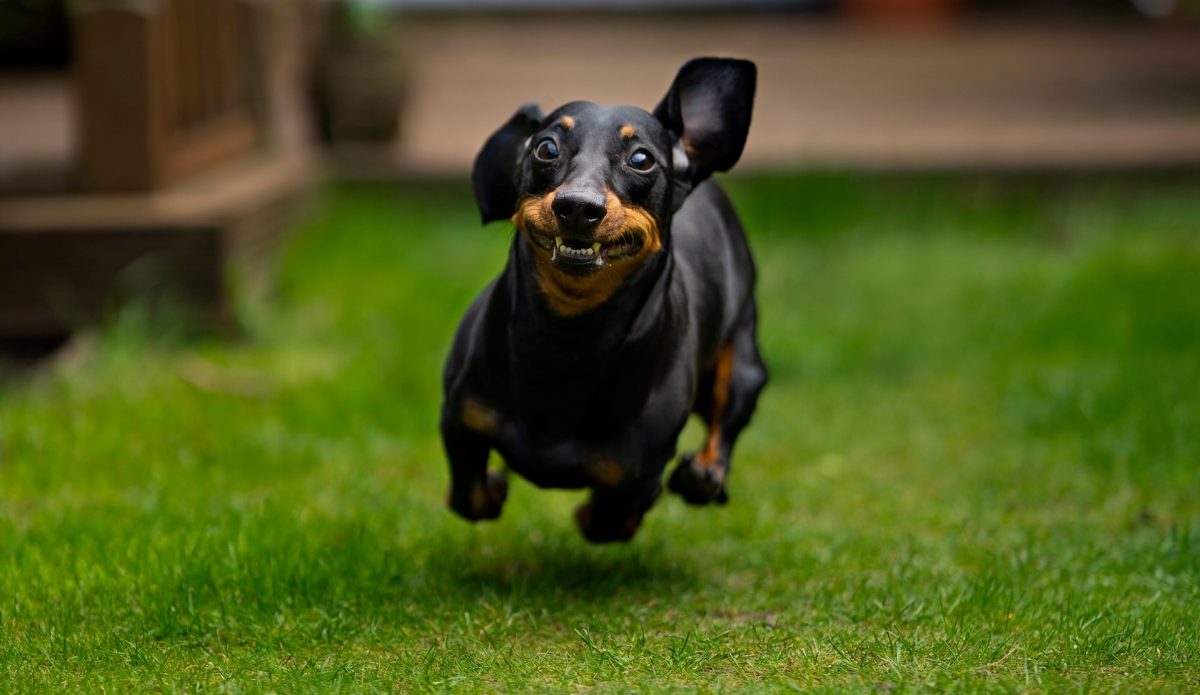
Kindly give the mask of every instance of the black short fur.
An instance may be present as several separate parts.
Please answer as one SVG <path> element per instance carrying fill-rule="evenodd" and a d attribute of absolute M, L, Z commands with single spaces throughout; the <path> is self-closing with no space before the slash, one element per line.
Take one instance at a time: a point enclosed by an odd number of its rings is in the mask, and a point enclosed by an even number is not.
<path fill-rule="evenodd" d="M 441 430 L 450 466 L 449 506 L 468 520 L 498 517 L 508 490 L 503 473 L 487 471 L 488 451 L 497 450 L 512 470 L 542 487 L 593 488 L 591 498 L 575 514 L 584 536 L 593 541 L 627 540 L 661 491 L 663 471 L 676 452 L 677 439 L 691 411 L 699 413 L 714 433 L 702 453 L 684 456 L 670 478 L 670 487 L 693 504 L 726 501 L 725 481 L 734 440 L 750 418 L 767 375 L 756 342 L 755 269 L 741 225 L 728 199 L 709 175 L 732 168 L 740 156 L 749 129 L 756 75 L 752 62 L 701 57 L 686 64 L 653 114 L 635 107 L 607 107 L 575 101 L 547 115 L 527 103 L 487 141 L 476 161 L 472 179 L 483 222 L 511 218 L 523 202 L 534 211 L 514 237 L 506 269 L 472 302 L 459 327 L 446 365 Z M 570 288 L 595 288 L 605 299 L 593 306 L 586 296 L 578 306 L 554 300 L 543 283 L 560 281 Z M 616 221 L 648 218 L 658 234 L 630 235 Z"/>

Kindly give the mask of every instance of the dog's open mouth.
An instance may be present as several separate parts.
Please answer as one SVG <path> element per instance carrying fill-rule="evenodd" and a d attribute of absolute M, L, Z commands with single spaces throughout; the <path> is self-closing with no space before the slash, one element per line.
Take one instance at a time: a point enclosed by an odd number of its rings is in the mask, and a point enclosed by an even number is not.
<path fill-rule="evenodd" d="M 642 240 L 635 234 L 625 234 L 609 242 L 596 241 L 589 243 L 581 240 L 569 239 L 559 236 L 552 237 L 534 232 L 531 235 L 535 243 L 551 252 L 551 260 L 557 267 L 568 269 L 588 270 L 601 268 L 606 261 L 634 254 L 642 247 Z"/>

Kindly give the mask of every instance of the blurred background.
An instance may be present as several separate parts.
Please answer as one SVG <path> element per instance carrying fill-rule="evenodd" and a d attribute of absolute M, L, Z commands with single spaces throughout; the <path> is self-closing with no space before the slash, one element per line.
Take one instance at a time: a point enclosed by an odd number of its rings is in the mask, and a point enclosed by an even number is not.
<path fill-rule="evenodd" d="M 334 3 L 304 0 L 0 0 L 0 681 L 44 690 L 399 691 L 765 690 L 1190 692 L 1200 676 L 1200 77 L 1200 0 L 802 0 L 793 2 L 504 0 Z M 525 101 L 550 109 L 571 98 L 654 106 L 685 59 L 704 53 L 754 59 L 761 75 L 748 146 L 735 171 L 718 176 L 737 208 L 756 258 L 761 345 L 772 379 L 735 453 L 729 506 L 698 511 L 667 495 L 627 548 L 588 547 L 569 521 L 584 491 L 539 491 L 512 475 L 503 519 L 470 527 L 443 508 L 447 478 L 438 430 L 443 362 L 459 317 L 506 261 L 512 225 L 480 226 L 467 177 L 475 151 Z M 680 453 L 704 441 L 694 422 L 680 436 Z"/>
<path fill-rule="evenodd" d="M 1200 161 L 1200 8 L 1192 0 L 761 0 L 757 2 L 474 0 L 323 2 L 316 0 L 5 0 L 0 7 L 0 335 L 8 346 L 39 351 L 94 319 L 123 294 L 150 295 L 168 284 L 211 322 L 228 324 L 231 272 L 251 291 L 268 285 L 271 253 L 320 180 L 361 179 L 402 182 L 463 179 L 482 140 L 524 100 L 548 107 L 579 98 L 652 107 L 683 60 L 699 54 L 734 55 L 756 60 L 761 76 L 753 127 L 739 173 L 805 170 L 895 171 L 1136 170 L 1192 167 Z"/>

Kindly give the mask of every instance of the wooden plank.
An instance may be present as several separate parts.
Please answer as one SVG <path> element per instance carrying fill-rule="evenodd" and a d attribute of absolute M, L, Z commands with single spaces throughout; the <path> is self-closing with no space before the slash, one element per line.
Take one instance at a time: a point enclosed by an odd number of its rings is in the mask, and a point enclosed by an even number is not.
<path fill-rule="evenodd" d="M 173 0 L 178 18 L 172 27 L 180 46 L 179 59 L 175 66 L 175 72 L 169 77 L 180 85 L 180 99 L 179 108 L 181 116 L 176 132 L 185 131 L 193 126 L 198 119 L 198 82 L 195 78 L 196 47 L 194 5 L 188 0 Z"/>
<path fill-rule="evenodd" d="M 181 84 L 174 76 L 178 74 L 178 67 L 181 61 L 181 41 L 177 27 L 179 20 L 177 3 L 172 2 L 161 2 L 156 20 L 159 37 L 159 59 L 164 67 L 158 74 L 159 84 L 159 108 L 166 133 L 173 132 L 182 127 L 183 121 Z"/>
<path fill-rule="evenodd" d="M 83 190 L 94 192 L 149 191 L 158 183 L 155 164 L 161 154 L 161 126 L 155 106 L 158 96 L 154 71 L 156 50 L 150 18 L 138 11 L 105 9 L 81 13 L 75 24 L 75 88 L 78 96 L 80 137 L 80 182 Z"/>
<path fill-rule="evenodd" d="M 237 4 L 236 0 L 174 0 L 166 3 L 180 20 L 171 24 L 172 41 L 178 44 L 179 59 L 167 81 L 179 85 L 181 103 L 175 106 L 182 116 L 168 134 L 160 166 L 162 182 L 174 182 L 196 174 L 251 150 L 261 141 L 262 127 L 256 114 L 245 106 L 223 96 L 236 93 L 234 82 L 241 79 L 238 69 L 229 69 L 230 61 L 236 60 L 236 51 L 228 50 L 243 45 L 251 38 L 235 24 L 222 26 L 224 11 Z"/>
<path fill-rule="evenodd" d="M 114 228 L 167 229 L 175 227 L 212 226 L 228 219 L 247 215 L 265 202 L 311 187 L 314 177 L 314 163 L 306 151 L 286 154 L 246 158 L 153 194 L 59 195 L 0 198 L 0 232 L 69 229 L 101 231 Z"/>
<path fill-rule="evenodd" d="M 260 84 L 260 80 L 246 80 L 249 29 L 239 17 L 244 0 L 163 0 L 142 10 L 105 8 L 82 11 L 76 20 L 77 54 L 76 86 L 80 113 L 81 143 L 81 184 L 85 192 L 146 192 L 193 175 L 251 150 L 261 140 L 263 127 L 245 86 Z"/>
<path fill-rule="evenodd" d="M 264 158 L 228 167 L 165 192 L 146 195 L 48 196 L 0 200 L 0 339 L 57 336 L 103 317 L 113 306 L 129 296 L 177 298 L 208 325 L 227 326 L 229 273 L 235 269 L 249 290 L 258 294 L 270 285 L 271 257 L 287 226 L 307 198 L 313 179 L 312 162 L 304 155 Z"/>
<path fill-rule="evenodd" d="M 199 127 L 194 126 L 189 130 L 175 134 L 170 142 L 170 146 L 162 161 L 162 176 L 164 181 L 177 181 L 211 168 L 216 165 L 229 160 L 252 149 L 259 141 L 260 130 L 252 115 L 247 112 L 230 112 Z"/>
<path fill-rule="evenodd" d="M 110 230 L 102 235 L 70 230 L 0 233 L 0 336 L 48 335 L 71 330 L 100 319 L 112 305 L 132 295 L 150 299 L 175 295 L 208 315 L 225 312 L 225 295 L 221 285 L 221 231 L 213 228 L 174 229 L 169 230 Z"/>

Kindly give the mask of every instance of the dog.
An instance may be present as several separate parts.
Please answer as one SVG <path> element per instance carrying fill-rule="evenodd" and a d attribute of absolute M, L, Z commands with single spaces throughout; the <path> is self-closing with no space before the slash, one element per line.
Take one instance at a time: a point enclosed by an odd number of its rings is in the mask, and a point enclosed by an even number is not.
<path fill-rule="evenodd" d="M 440 428 L 450 472 L 447 506 L 471 521 L 497 518 L 508 493 L 506 474 L 488 470 L 489 452 L 496 449 L 510 470 L 545 488 L 591 488 L 589 499 L 576 510 L 575 519 L 585 538 L 591 542 L 629 541 L 660 494 L 664 469 L 675 456 L 678 437 L 693 411 L 707 423 L 707 437 L 700 451 L 682 456 L 667 485 L 690 504 L 726 503 L 730 456 L 737 437 L 749 421 L 768 375 L 757 344 L 756 271 L 745 234 L 730 201 L 710 176 L 731 169 L 740 157 L 748 134 L 756 84 L 756 68 L 750 61 L 707 57 L 686 62 L 653 113 L 631 106 L 607 107 L 584 101 L 571 102 L 545 116 L 536 104 L 525 104 L 485 142 L 474 163 L 471 186 L 484 223 L 511 218 L 516 230 L 505 269 L 469 306 L 456 332 L 446 365 Z"/>

